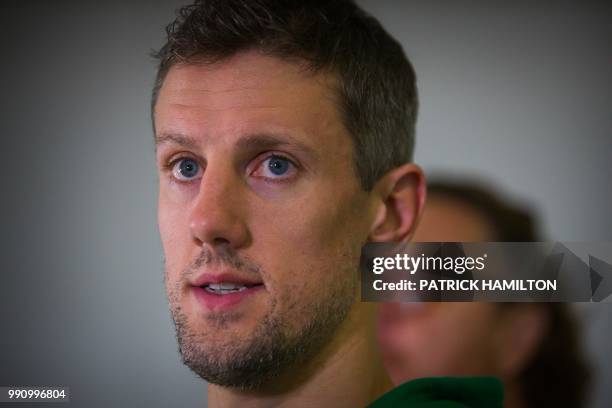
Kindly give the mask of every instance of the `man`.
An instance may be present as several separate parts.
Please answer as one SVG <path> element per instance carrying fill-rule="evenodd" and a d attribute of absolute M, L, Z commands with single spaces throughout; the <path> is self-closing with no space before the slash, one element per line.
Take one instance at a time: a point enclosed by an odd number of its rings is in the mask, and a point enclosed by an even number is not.
<path fill-rule="evenodd" d="M 589 372 L 581 346 L 576 323 L 565 303 L 521 303 L 445 302 L 441 303 L 390 303 L 381 305 L 379 331 L 385 362 L 394 383 L 401 383 L 418 377 L 448 375 L 494 375 L 504 380 L 505 408 L 520 408 L 550 406 L 564 406 L 579 407 L 584 405 L 589 378 Z M 429 184 L 427 205 L 413 239 L 419 242 L 441 242 L 538 241 L 533 220 L 527 211 L 503 200 L 479 185 L 467 182 L 438 182 Z"/>
<path fill-rule="evenodd" d="M 158 54 L 160 62 L 153 97 L 153 110 L 159 180 L 159 227 L 165 254 L 166 285 L 182 357 L 186 365 L 209 383 L 209 406 L 365 406 L 393 387 L 381 363 L 374 329 L 375 305 L 359 302 L 358 264 L 361 246 L 368 241 L 408 241 L 424 203 L 424 179 L 421 171 L 411 160 L 417 104 L 414 72 L 398 43 L 351 1 L 258 1 L 218 0 L 198 2 L 181 10 L 176 21 L 168 27 L 168 40 Z M 430 382 L 402 389 L 383 401 L 431 401 Z M 455 394 L 457 386 L 480 389 L 491 384 L 495 401 L 501 399 L 494 379 L 438 385 Z M 453 399 L 439 390 L 435 398 Z"/>

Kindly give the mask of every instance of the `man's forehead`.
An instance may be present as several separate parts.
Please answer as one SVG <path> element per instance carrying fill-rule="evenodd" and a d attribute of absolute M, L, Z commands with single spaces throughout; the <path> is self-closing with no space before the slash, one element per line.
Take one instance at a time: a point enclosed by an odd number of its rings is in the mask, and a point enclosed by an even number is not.
<path fill-rule="evenodd" d="M 156 143 L 176 142 L 183 145 L 192 144 L 208 131 L 218 134 L 247 135 L 260 144 L 273 139 L 278 140 L 307 141 L 315 136 L 320 139 L 326 134 L 344 132 L 344 126 L 337 111 L 330 84 L 325 73 L 315 74 L 294 63 L 250 52 L 236 55 L 230 59 L 213 64 L 181 64 L 173 66 L 168 73 L 161 88 L 155 111 Z M 328 138 L 329 148 L 333 147 L 333 141 Z M 346 144 L 347 138 L 340 138 Z"/>
<path fill-rule="evenodd" d="M 323 71 L 316 73 L 308 69 L 306 65 L 293 61 L 289 61 L 252 51 L 237 54 L 231 57 L 212 64 L 194 63 L 181 63 L 173 65 L 167 73 L 159 93 L 166 96 L 175 96 L 179 94 L 183 97 L 198 96 L 204 98 L 218 99 L 227 94 L 240 93 L 246 97 L 255 97 L 263 91 L 270 93 L 278 92 L 290 95 L 295 92 L 327 93 L 333 85 L 333 76 Z"/>

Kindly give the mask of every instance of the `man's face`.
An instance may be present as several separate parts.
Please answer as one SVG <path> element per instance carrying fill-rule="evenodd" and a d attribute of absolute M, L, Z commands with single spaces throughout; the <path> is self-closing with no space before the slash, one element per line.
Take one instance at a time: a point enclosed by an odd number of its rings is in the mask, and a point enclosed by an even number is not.
<path fill-rule="evenodd" d="M 175 65 L 169 71 L 160 90 L 155 113 L 159 183 L 159 227 L 165 254 L 166 285 L 183 359 L 194 371 L 211 382 L 226 386 L 253 387 L 302 358 L 315 352 L 331 338 L 354 305 L 358 288 L 358 263 L 360 249 L 369 232 L 369 195 L 361 189 L 354 169 L 352 141 L 340 120 L 329 75 L 307 73 L 298 65 L 249 51 L 213 65 Z"/>
<path fill-rule="evenodd" d="M 496 341 L 505 321 L 501 316 L 497 305 L 489 303 L 446 302 L 442 303 L 392 303 L 382 304 L 380 308 L 379 334 L 386 366 L 393 381 L 399 383 L 419 377 L 449 375 L 497 375 L 497 357 L 500 343 Z M 490 224 L 479 211 L 462 201 L 441 196 L 432 195 L 428 199 L 427 205 L 414 236 L 414 242 L 474 242 L 495 240 L 494 232 Z"/>

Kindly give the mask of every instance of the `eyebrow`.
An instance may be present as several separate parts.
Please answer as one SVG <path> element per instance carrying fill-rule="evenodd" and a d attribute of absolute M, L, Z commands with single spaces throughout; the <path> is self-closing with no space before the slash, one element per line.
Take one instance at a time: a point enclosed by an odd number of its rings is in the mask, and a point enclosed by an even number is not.
<path fill-rule="evenodd" d="M 264 150 L 288 146 L 296 149 L 315 158 L 317 155 L 315 149 L 298 140 L 286 134 L 281 134 L 277 135 L 268 133 L 259 133 L 246 136 L 237 141 L 236 146 L 238 150 Z M 164 144 L 173 143 L 186 148 L 193 149 L 197 148 L 200 144 L 197 139 L 183 134 L 169 133 L 163 133 L 155 137 L 156 148 Z"/>
<path fill-rule="evenodd" d="M 194 148 L 198 146 L 198 142 L 195 138 L 181 134 L 167 133 L 163 133 L 155 136 L 155 144 L 156 148 L 161 145 L 165 144 L 172 143 L 188 148 Z"/>
<path fill-rule="evenodd" d="M 313 148 L 290 136 L 286 135 L 279 135 L 269 134 L 255 134 L 242 138 L 237 143 L 238 150 L 266 150 L 281 147 L 292 147 L 297 150 L 307 154 L 313 157 L 316 157 L 316 152 Z"/>

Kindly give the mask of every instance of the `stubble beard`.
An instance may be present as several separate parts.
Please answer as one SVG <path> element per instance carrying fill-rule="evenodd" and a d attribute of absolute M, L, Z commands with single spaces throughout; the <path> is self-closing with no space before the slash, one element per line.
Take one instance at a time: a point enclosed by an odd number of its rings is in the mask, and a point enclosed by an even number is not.
<path fill-rule="evenodd" d="M 211 330 L 205 331 L 196 331 L 190 324 L 189 319 L 180 306 L 180 282 L 174 287 L 168 286 L 168 295 L 179 348 L 183 363 L 204 380 L 217 385 L 245 390 L 253 390 L 263 388 L 277 377 L 289 372 L 314 356 L 333 338 L 335 332 L 348 315 L 356 296 L 356 283 L 354 279 L 338 279 L 334 284 L 327 286 L 320 286 L 321 296 L 307 304 L 297 296 L 288 296 L 294 299 L 292 304 L 282 309 L 291 311 L 290 315 L 279 310 L 277 298 L 272 298 L 269 310 L 252 331 L 247 335 L 240 338 L 222 338 L 221 331 L 240 319 L 240 315 L 224 312 L 210 313 L 205 316 L 195 316 L 199 319 L 205 319 Z M 253 268 L 252 264 L 242 262 L 230 255 L 229 264 L 240 267 Z M 303 322 L 297 329 L 293 321 L 298 319 Z M 211 255 L 202 253 L 210 259 Z M 190 272 L 185 270 L 183 275 Z"/>

